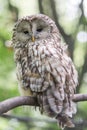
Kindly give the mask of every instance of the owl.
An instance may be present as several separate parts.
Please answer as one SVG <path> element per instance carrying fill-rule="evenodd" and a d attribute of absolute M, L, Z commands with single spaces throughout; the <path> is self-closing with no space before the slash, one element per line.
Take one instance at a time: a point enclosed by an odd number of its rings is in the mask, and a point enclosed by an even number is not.
<path fill-rule="evenodd" d="M 68 127 L 74 127 L 74 125 L 71 119 L 72 115 L 76 113 L 76 106 L 73 102 L 72 99 L 76 89 L 76 87 L 78 83 L 78 75 L 73 63 L 70 57 L 67 55 L 66 50 L 66 45 L 62 44 L 61 37 L 57 27 L 52 19 L 45 15 L 41 14 L 36 14 L 38 15 L 33 15 L 24 17 L 18 20 L 13 30 L 12 45 L 14 49 L 14 58 L 16 63 L 17 73 L 18 84 L 21 95 L 26 96 L 34 96 L 37 98 L 39 105 L 40 109 L 39 109 L 41 113 L 43 113 L 52 118 L 55 118 L 61 128 Z"/>

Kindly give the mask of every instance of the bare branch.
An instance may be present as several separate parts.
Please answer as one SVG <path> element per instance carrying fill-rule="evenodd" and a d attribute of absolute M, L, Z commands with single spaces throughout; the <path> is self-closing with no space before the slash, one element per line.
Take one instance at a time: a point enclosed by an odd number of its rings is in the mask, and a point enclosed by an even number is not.
<path fill-rule="evenodd" d="M 4 101 L 0 102 L 0 114 L 6 113 L 8 111 L 16 107 L 24 105 L 35 106 L 39 106 L 39 105 L 36 98 L 34 97 L 26 96 L 22 96 L 20 97 L 16 97 L 8 99 Z M 75 94 L 73 100 L 74 102 L 87 101 L 87 94 Z"/>
<path fill-rule="evenodd" d="M 73 100 L 75 102 L 87 101 L 87 94 L 75 94 Z"/>
<path fill-rule="evenodd" d="M 79 86 L 77 87 L 77 91 L 78 93 L 82 84 L 84 75 L 87 71 L 87 54 L 86 52 L 84 59 L 84 65 L 83 63 L 81 74 L 79 76 Z"/>
<path fill-rule="evenodd" d="M 37 101 L 35 97 L 25 96 L 22 97 L 21 95 L 20 97 L 16 97 L 8 99 L 4 101 L 0 102 L 0 114 L 6 113 L 8 111 L 16 107 L 24 105 L 35 106 L 39 106 Z"/>

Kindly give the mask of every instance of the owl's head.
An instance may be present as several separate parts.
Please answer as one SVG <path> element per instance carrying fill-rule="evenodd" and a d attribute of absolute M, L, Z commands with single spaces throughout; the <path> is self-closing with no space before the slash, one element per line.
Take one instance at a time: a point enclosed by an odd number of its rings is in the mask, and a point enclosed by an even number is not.
<path fill-rule="evenodd" d="M 42 14 L 37 14 L 39 15 L 33 15 L 24 17 L 17 22 L 14 28 L 13 39 L 13 43 L 16 39 L 16 41 L 27 42 L 25 41 L 31 42 L 35 42 L 33 41 L 45 39 L 51 36 L 52 33 L 58 33 L 58 30 L 56 26 L 54 21 L 47 16 Z"/>

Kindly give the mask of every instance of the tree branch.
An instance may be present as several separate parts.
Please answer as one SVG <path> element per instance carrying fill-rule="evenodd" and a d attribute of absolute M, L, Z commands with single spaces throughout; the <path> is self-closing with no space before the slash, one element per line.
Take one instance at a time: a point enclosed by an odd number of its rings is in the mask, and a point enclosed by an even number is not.
<path fill-rule="evenodd" d="M 87 54 L 86 52 L 84 59 L 84 65 L 83 63 L 81 74 L 79 76 L 79 87 L 77 87 L 77 90 L 79 93 L 80 87 L 82 84 L 84 75 L 87 71 Z"/>
<path fill-rule="evenodd" d="M 36 98 L 34 97 L 26 96 L 22 96 L 20 97 L 16 97 L 8 99 L 4 101 L 0 102 L 0 114 L 6 113 L 8 111 L 19 106 L 27 105 L 32 106 L 39 106 L 39 105 Z M 87 94 L 75 94 L 73 100 L 74 102 L 87 101 Z"/>
<path fill-rule="evenodd" d="M 38 0 L 39 9 L 40 13 L 42 13 L 43 15 L 44 12 L 42 4 L 42 0 Z"/>
<path fill-rule="evenodd" d="M 87 94 L 75 94 L 73 100 L 75 102 L 87 101 Z"/>
<path fill-rule="evenodd" d="M 65 41 L 68 45 L 68 46 L 70 53 L 71 58 L 73 59 L 73 55 L 74 45 L 74 40 L 72 36 L 65 33 L 63 28 L 61 26 L 59 22 L 59 18 L 58 14 L 56 10 L 56 4 L 54 0 L 49 1 L 51 2 L 51 7 L 53 12 L 53 16 L 56 24 L 59 30 L 59 31 L 63 37 Z"/>
<path fill-rule="evenodd" d="M 25 96 L 19 96 L 21 97 L 16 97 L 4 100 L 5 101 L 0 102 L 0 114 L 2 114 L 16 107 L 18 107 L 24 105 L 35 106 L 39 106 L 39 105 L 35 97 Z"/>

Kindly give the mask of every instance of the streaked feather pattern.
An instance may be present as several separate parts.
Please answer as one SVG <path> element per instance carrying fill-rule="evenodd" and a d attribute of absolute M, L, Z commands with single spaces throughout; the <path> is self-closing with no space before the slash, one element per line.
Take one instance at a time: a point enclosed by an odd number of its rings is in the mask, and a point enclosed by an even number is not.
<path fill-rule="evenodd" d="M 70 57 L 66 54 L 66 46 L 61 44 L 61 42 L 60 35 L 56 26 L 54 22 L 47 16 L 41 14 L 25 17 L 18 21 L 14 29 L 13 37 L 13 41 L 14 53 L 15 51 L 14 57 L 17 67 L 17 75 L 20 89 L 22 89 L 23 96 L 27 94 L 26 93 L 30 95 L 36 95 L 37 98 L 40 105 L 40 109 L 41 113 L 45 113 L 49 116 L 51 117 L 55 117 L 58 121 L 58 122 L 61 127 L 62 128 L 66 126 L 69 127 L 73 127 L 74 125 L 70 119 L 71 117 L 72 119 L 72 114 L 76 114 L 76 107 L 74 103 L 72 102 L 72 98 L 74 94 L 76 87 L 78 83 L 78 77 L 77 72 Z M 38 26 L 44 22 L 44 27 L 48 25 L 47 29 L 50 29 L 50 34 L 48 31 L 43 33 L 43 32 L 38 35 L 38 33 L 34 42 L 32 42 L 30 38 L 29 40 L 26 35 L 26 41 L 22 39 L 17 39 L 18 37 L 17 29 L 21 30 L 22 32 L 20 24 L 25 21 L 31 25 L 29 29 L 33 27 L 33 23 L 34 21 L 34 26 L 38 24 L 40 24 Z M 38 22 L 36 22 L 40 20 L 42 21 Z"/>

